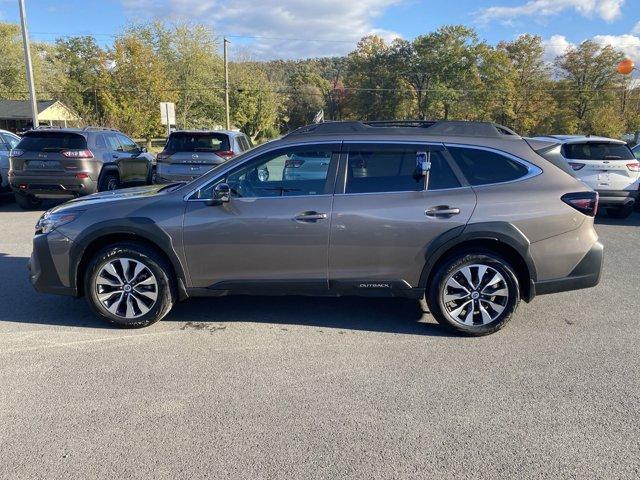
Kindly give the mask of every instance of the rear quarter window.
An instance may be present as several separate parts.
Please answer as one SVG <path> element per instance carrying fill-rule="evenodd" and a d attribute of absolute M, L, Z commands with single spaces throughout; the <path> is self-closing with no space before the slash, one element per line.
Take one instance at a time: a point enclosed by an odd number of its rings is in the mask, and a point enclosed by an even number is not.
<path fill-rule="evenodd" d="M 525 166 L 514 160 L 496 152 L 476 148 L 464 147 L 446 147 L 453 157 L 469 183 L 474 186 L 500 183 L 517 180 L 527 175 L 528 170 Z"/>
<path fill-rule="evenodd" d="M 564 158 L 575 160 L 629 160 L 635 158 L 628 146 L 624 144 L 601 142 L 585 142 L 583 143 L 577 143 L 565 144 L 562 149 Z"/>
<path fill-rule="evenodd" d="M 41 132 L 27 132 L 16 148 L 27 151 L 34 152 L 40 152 L 49 151 L 53 152 L 65 150 L 86 149 L 87 145 L 86 138 L 80 134 L 65 132 Z"/>

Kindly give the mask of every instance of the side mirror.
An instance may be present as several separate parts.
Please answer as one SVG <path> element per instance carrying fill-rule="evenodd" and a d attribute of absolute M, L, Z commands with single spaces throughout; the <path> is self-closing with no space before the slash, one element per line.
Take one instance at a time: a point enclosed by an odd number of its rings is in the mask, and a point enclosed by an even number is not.
<path fill-rule="evenodd" d="M 213 206 L 218 206 L 229 202 L 230 200 L 231 189 L 227 183 L 220 183 L 214 187 L 213 194 L 213 198 L 207 202 L 208 205 Z"/>
<path fill-rule="evenodd" d="M 147 153 L 148 151 L 149 150 L 145 147 L 139 147 L 140 152 L 143 153 Z"/>

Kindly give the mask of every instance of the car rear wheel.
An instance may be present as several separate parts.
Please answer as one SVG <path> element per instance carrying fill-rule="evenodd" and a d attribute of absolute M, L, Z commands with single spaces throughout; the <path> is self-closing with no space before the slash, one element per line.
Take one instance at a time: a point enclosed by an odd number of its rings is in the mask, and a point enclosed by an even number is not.
<path fill-rule="evenodd" d="M 135 328 L 148 326 L 158 321 L 168 314 L 172 307 L 176 297 L 172 279 L 168 272 L 172 271 L 166 260 L 154 250 L 142 244 L 132 243 L 123 243 L 110 246 L 97 253 L 91 260 L 86 270 L 84 287 L 85 295 L 90 306 L 97 314 L 109 322 L 122 327 Z"/>
<path fill-rule="evenodd" d="M 112 191 L 120 189 L 120 183 L 119 176 L 115 173 L 107 173 L 100 179 L 98 191 Z"/>
<path fill-rule="evenodd" d="M 34 194 L 28 194 L 20 192 L 15 192 L 15 198 L 17 203 L 22 209 L 27 210 L 32 210 L 40 207 L 42 203 L 42 199 L 37 198 Z"/>
<path fill-rule="evenodd" d="M 458 332 L 474 336 L 480 336 L 493 333 L 503 328 L 511 318 L 520 301 L 519 284 L 514 271 L 506 260 L 492 253 L 475 253 L 467 252 L 451 257 L 440 264 L 426 293 L 426 299 L 431 313 L 439 323 Z"/>
<path fill-rule="evenodd" d="M 626 205 L 628 206 L 616 207 L 612 207 L 606 208 L 607 215 L 613 218 L 621 219 L 625 219 L 629 217 L 633 213 L 634 209 L 634 205 Z"/>

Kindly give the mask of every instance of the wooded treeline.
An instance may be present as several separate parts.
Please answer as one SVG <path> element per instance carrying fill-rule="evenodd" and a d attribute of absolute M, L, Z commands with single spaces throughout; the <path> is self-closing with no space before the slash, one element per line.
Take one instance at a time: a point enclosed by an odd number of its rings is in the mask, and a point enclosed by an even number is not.
<path fill-rule="evenodd" d="M 324 110 L 326 119 L 455 119 L 498 121 L 524 135 L 552 133 L 590 133 L 615 137 L 640 130 L 640 84 L 616 72 L 616 64 L 624 57 L 621 52 L 586 41 L 549 64 L 545 58 L 541 37 L 527 35 L 493 46 L 481 41 L 474 30 L 463 26 L 446 26 L 411 40 L 396 40 L 390 43 L 374 35 L 363 38 L 353 52 L 343 57 L 261 62 L 236 57 L 230 66 L 232 124 L 255 139 L 270 138 L 310 122 L 319 110 Z M 176 102 L 178 128 L 205 128 L 224 124 L 224 86 L 220 39 L 205 25 L 155 22 L 128 28 L 116 36 L 108 47 L 100 46 L 91 36 L 63 37 L 52 43 L 33 42 L 32 47 L 36 87 L 40 99 L 59 99 L 76 111 L 86 123 L 113 126 L 139 139 L 163 135 L 159 112 L 159 101 Z M 28 97 L 18 25 L 0 22 L 0 99 L 23 99 Z"/>

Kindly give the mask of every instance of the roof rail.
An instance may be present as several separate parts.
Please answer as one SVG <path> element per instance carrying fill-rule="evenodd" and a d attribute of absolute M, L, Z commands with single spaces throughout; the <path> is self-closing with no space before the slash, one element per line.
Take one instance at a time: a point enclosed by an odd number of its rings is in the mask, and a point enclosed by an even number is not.
<path fill-rule="evenodd" d="M 91 126 L 86 126 L 81 129 L 84 131 L 115 131 L 117 130 L 109 127 Z"/>
<path fill-rule="evenodd" d="M 491 122 L 447 120 L 438 121 L 418 120 L 391 120 L 389 121 L 331 121 L 303 126 L 291 132 L 286 136 L 304 135 L 341 134 L 357 133 L 362 134 L 389 134 L 455 136 L 493 137 L 518 136 L 514 131 L 504 126 Z"/>
<path fill-rule="evenodd" d="M 31 130 L 42 130 L 55 129 L 59 129 L 64 128 L 59 126 L 53 125 L 39 125 L 36 127 L 31 128 Z"/>

